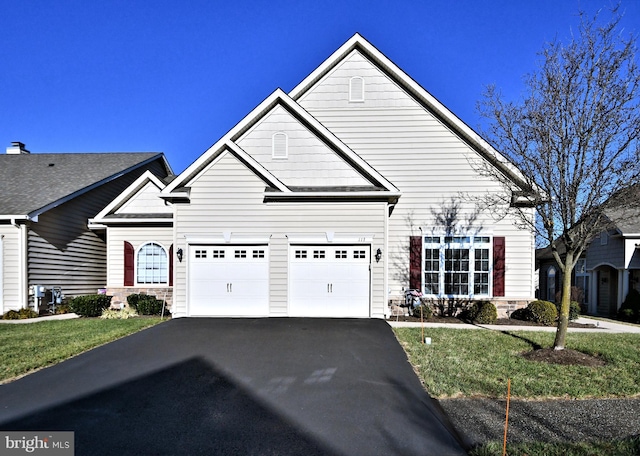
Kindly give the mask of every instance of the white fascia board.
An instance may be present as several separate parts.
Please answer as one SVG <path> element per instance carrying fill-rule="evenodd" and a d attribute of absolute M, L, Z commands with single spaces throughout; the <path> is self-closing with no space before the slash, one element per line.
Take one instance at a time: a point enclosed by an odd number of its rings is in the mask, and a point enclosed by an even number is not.
<path fill-rule="evenodd" d="M 289 93 L 293 100 L 297 100 L 322 78 L 329 71 L 354 50 L 358 50 L 398 83 L 428 109 L 441 119 L 464 139 L 492 161 L 499 164 L 502 172 L 508 173 L 508 177 L 520 186 L 526 186 L 528 181 L 517 167 L 496 150 L 458 117 L 364 38 L 356 33 Z"/>
<path fill-rule="evenodd" d="M 151 182 L 161 190 L 165 187 L 165 184 L 150 171 L 148 170 L 142 175 L 114 199 L 114 200 L 95 216 L 94 220 L 101 220 L 110 213 L 115 211 L 131 198 L 146 185 L 147 182 Z"/>
<path fill-rule="evenodd" d="M 163 190 L 162 195 L 169 197 L 169 194 L 173 192 L 176 188 L 186 185 L 186 183 L 193 180 L 201 171 L 205 167 L 209 164 L 213 156 L 219 153 L 229 142 L 233 142 L 233 138 L 253 123 L 266 110 L 284 93 L 281 89 L 277 89 L 263 101 L 213 145 L 207 150 L 178 176 Z"/>
<path fill-rule="evenodd" d="M 0 220 L 12 220 L 10 221 L 17 220 L 31 220 L 31 216 L 23 214 L 17 215 L 12 215 L 8 214 L 10 215 L 0 215 Z"/>
<path fill-rule="evenodd" d="M 264 192 L 264 198 L 272 197 L 276 198 L 281 197 L 301 199 L 307 198 L 318 197 L 343 198 L 360 197 L 364 198 L 379 197 L 380 199 L 397 198 L 401 196 L 401 192 L 371 191 L 351 192 L 346 191 L 342 192 L 290 192 L 285 195 L 275 192 Z"/>
<path fill-rule="evenodd" d="M 235 143 L 230 141 L 226 144 L 228 149 L 256 173 L 257 173 L 262 180 L 265 181 L 281 191 L 285 193 L 290 193 L 291 190 L 246 152 L 239 146 Z"/>

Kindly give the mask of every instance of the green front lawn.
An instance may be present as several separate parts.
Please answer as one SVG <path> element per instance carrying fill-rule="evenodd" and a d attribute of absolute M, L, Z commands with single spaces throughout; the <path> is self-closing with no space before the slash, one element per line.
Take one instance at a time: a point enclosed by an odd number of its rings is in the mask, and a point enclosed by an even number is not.
<path fill-rule="evenodd" d="M 25 324 L 0 324 L 0 383 L 13 378 L 56 363 L 95 347 L 123 337 L 160 322 L 160 317 L 148 317 L 122 320 L 81 319 L 50 321 Z"/>
<path fill-rule="evenodd" d="M 640 395 L 640 334 L 608 334 L 568 333 L 566 347 L 602 358 L 608 364 L 600 367 L 566 366 L 529 361 L 519 355 L 531 350 L 533 346 L 552 347 L 554 333 L 516 331 L 510 334 L 497 331 L 483 330 L 458 330 L 442 328 L 429 328 L 424 335 L 432 339 L 432 345 L 421 344 L 421 328 L 394 328 L 395 332 L 426 388 L 433 397 L 440 398 L 484 396 L 488 397 L 505 398 L 507 388 L 507 378 L 511 379 L 512 397 L 533 399 L 630 397 Z"/>
<path fill-rule="evenodd" d="M 640 395 L 640 334 L 608 334 L 568 333 L 566 347 L 604 359 L 607 364 L 599 367 L 565 366 L 529 361 L 519 355 L 536 347 L 548 348 L 552 346 L 555 333 L 517 331 L 510 333 L 486 330 L 464 330 L 437 328 L 425 330 L 425 336 L 432 339 L 432 345 L 422 343 L 421 328 L 395 328 L 394 331 L 425 387 L 433 397 L 439 398 L 483 396 L 504 399 L 507 392 L 507 379 L 511 378 L 511 391 L 513 397 L 530 399 L 630 397 Z M 637 436 L 625 440 L 575 443 L 554 443 L 540 442 L 507 444 L 507 454 L 511 456 L 584 456 L 603 455 L 632 456 L 640 454 L 640 440 Z M 476 456 L 502 455 L 502 442 L 490 442 L 473 449 L 469 455 Z"/>

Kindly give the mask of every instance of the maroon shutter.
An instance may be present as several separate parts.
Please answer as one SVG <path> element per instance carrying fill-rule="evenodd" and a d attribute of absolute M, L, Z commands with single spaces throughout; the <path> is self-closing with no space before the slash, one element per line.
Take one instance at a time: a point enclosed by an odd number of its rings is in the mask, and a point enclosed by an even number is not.
<path fill-rule="evenodd" d="M 134 250 L 133 245 L 126 241 L 124 243 L 124 286 L 134 286 L 134 277 L 135 265 Z"/>
<path fill-rule="evenodd" d="M 173 257 L 174 259 L 173 250 L 173 245 L 171 245 L 169 251 L 169 286 L 173 286 Z"/>
<path fill-rule="evenodd" d="M 501 297 L 505 296 L 505 237 L 493 237 L 493 296 L 497 297 Z"/>
<path fill-rule="evenodd" d="M 410 250 L 409 273 L 409 287 L 412 289 L 416 289 L 422 291 L 421 287 L 422 279 L 421 281 L 422 270 L 421 266 L 422 260 L 422 236 L 410 236 Z"/>

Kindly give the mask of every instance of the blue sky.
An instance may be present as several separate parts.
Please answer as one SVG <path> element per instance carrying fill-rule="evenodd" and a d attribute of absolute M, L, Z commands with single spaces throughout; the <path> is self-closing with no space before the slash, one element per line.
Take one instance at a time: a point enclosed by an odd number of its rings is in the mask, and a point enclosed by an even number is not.
<path fill-rule="evenodd" d="M 577 29 L 579 8 L 591 15 L 613 3 L 606 0 L 574 0 L 326 1 L 263 1 L 177 0 L 140 1 L 0 0 L 0 152 L 14 141 L 21 141 L 33 152 L 163 151 L 178 174 L 278 87 L 288 92 L 355 32 L 360 33 L 471 127 L 481 124 L 475 107 L 486 84 L 496 84 L 509 99 L 521 93 L 523 75 L 534 70 L 542 44 L 555 38 L 565 40 Z M 640 0 L 621 0 L 625 33 L 640 32 Z"/>

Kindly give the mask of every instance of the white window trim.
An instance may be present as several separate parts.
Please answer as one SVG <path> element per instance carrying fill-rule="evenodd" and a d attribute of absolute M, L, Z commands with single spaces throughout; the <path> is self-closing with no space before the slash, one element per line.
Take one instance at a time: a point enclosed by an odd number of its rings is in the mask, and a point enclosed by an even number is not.
<path fill-rule="evenodd" d="M 350 78 L 349 83 L 349 102 L 365 102 L 365 82 L 363 77 L 359 76 L 355 76 Z M 353 84 L 355 80 L 361 80 L 361 88 L 359 96 L 356 97 L 353 88 Z"/>
<path fill-rule="evenodd" d="M 439 294 L 424 294 L 425 297 L 436 298 L 475 299 L 487 299 L 491 297 L 493 292 L 493 236 L 488 234 L 470 235 L 460 235 L 432 234 L 422 236 L 421 261 L 421 291 L 425 293 L 425 251 L 428 245 L 432 245 L 428 248 L 439 250 L 439 285 L 438 283 Z M 453 294 L 445 294 L 445 254 L 446 246 L 457 245 L 453 248 L 469 249 L 469 269 L 467 272 L 469 276 L 469 293 L 465 295 Z M 489 267 L 488 271 L 480 271 L 488 274 L 488 290 L 487 294 L 474 294 L 475 254 L 476 244 L 481 248 L 486 248 L 489 253 Z M 469 238 L 469 242 L 453 243 L 444 243 L 445 237 L 458 237 Z M 425 237 L 440 237 L 439 243 L 425 243 Z M 472 238 L 480 238 L 489 238 L 489 243 L 474 243 Z"/>
<path fill-rule="evenodd" d="M 272 136 L 272 158 L 278 160 L 284 160 L 288 159 L 288 136 L 285 132 L 279 131 L 280 132 L 275 132 Z M 285 145 L 284 155 L 276 155 L 276 136 L 278 135 L 284 135 Z"/>
<path fill-rule="evenodd" d="M 144 287 L 161 287 L 169 285 L 170 265 L 170 261 L 168 249 L 158 241 L 148 241 L 143 243 L 134 251 L 134 282 L 135 286 Z M 166 257 L 167 265 L 167 274 L 165 282 L 150 283 L 138 281 L 139 275 L 139 253 L 146 245 L 154 244 L 159 246 L 163 251 Z"/>

